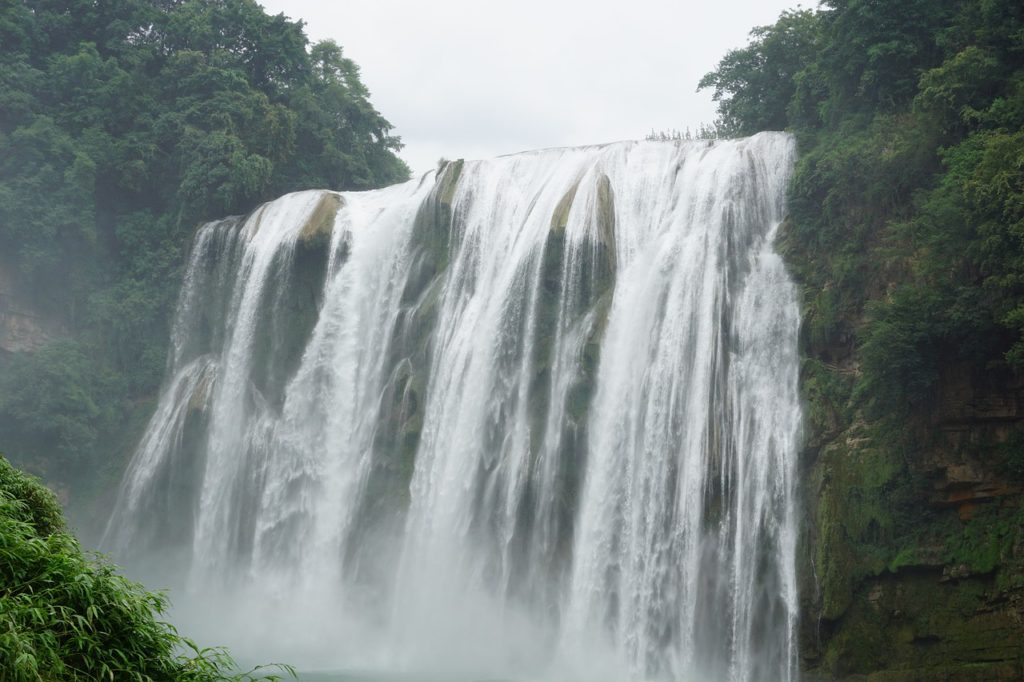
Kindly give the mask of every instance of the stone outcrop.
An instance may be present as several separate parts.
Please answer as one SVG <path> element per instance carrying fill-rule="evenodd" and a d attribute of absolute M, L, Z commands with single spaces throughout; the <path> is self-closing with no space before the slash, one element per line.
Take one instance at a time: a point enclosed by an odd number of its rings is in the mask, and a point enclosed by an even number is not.
<path fill-rule="evenodd" d="M 12 353 L 33 352 L 53 339 L 64 335 L 63 325 L 56 318 L 37 309 L 27 298 L 15 290 L 13 275 L 0 263 L 0 352 Z"/>
<path fill-rule="evenodd" d="M 800 560 L 802 612 L 801 632 L 802 666 L 806 680 L 866 680 L 882 682 L 1024 680 L 1024 484 L 1021 463 L 1022 444 L 1015 436 L 1024 422 L 1021 382 L 1008 376 L 1000 383 L 952 365 L 944 369 L 932 409 L 905 421 L 900 432 L 889 433 L 864 420 L 852 404 L 833 399 L 848 394 L 857 374 L 856 350 L 849 344 L 824 346 L 805 340 L 804 386 L 810 425 L 804 460 L 805 527 Z"/>

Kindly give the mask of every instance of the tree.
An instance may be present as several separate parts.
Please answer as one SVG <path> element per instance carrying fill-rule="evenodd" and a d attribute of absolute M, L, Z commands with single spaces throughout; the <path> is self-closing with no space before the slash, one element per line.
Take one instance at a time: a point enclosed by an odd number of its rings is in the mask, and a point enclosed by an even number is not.
<path fill-rule="evenodd" d="M 713 88 L 713 98 L 718 104 L 719 118 L 716 124 L 725 135 L 748 135 L 763 130 L 783 130 L 787 125 L 787 108 L 795 93 L 797 75 L 815 56 L 819 43 L 819 15 L 809 10 L 784 11 L 775 25 L 756 27 L 750 32 L 751 40 L 747 47 L 729 51 L 715 69 L 701 79 L 698 89 Z"/>

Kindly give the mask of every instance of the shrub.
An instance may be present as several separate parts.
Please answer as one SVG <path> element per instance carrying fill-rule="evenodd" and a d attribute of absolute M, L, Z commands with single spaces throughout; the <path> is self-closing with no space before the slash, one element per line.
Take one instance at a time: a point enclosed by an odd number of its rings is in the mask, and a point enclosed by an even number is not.
<path fill-rule="evenodd" d="M 36 480 L 21 473 L 0 456 L 0 669 L 8 682 L 38 682 L 44 680 L 114 680 L 211 682 L 217 680 L 280 679 L 277 675 L 260 673 L 258 668 L 246 673 L 235 673 L 235 664 L 225 649 L 199 647 L 160 619 L 167 606 L 166 598 L 120 576 L 112 565 L 99 557 L 85 555 L 75 539 L 65 529 L 60 509 L 54 495 Z M 274 666 L 278 671 L 293 673 L 288 666 Z"/>

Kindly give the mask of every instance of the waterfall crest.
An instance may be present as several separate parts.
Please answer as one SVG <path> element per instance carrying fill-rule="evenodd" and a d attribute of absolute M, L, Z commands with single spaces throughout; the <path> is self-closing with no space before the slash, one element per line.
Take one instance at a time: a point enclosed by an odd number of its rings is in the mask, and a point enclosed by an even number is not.
<path fill-rule="evenodd" d="M 103 544 L 140 576 L 179 588 L 180 617 L 210 624 L 212 638 L 265 660 L 267 654 L 304 665 L 570 679 L 792 680 L 796 677 L 795 474 L 800 431 L 797 292 L 773 246 L 794 157 L 794 142 L 779 132 L 740 140 L 625 143 L 524 153 L 486 161 L 456 161 L 403 185 L 364 193 L 301 192 L 267 203 L 249 216 L 209 223 L 197 233 L 176 313 L 168 373 L 158 406 L 126 474 Z"/>

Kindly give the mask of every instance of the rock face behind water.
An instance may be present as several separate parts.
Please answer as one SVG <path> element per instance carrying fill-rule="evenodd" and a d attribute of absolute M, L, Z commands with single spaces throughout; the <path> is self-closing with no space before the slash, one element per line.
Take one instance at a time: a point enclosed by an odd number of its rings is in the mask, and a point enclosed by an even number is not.
<path fill-rule="evenodd" d="M 61 337 L 66 333 L 62 322 L 54 316 L 45 313 L 32 304 L 31 300 L 16 290 L 13 284 L 14 279 L 0 262 L 0 352 L 13 353 L 32 352 L 37 350 L 53 339 Z"/>
<path fill-rule="evenodd" d="M 1024 448 L 1011 435 L 1024 417 L 1021 383 L 1009 378 L 998 384 L 952 364 L 943 369 L 934 406 L 904 422 L 900 433 L 882 434 L 855 416 L 847 428 L 822 428 L 810 433 L 804 458 L 808 523 L 801 563 L 803 667 L 816 679 L 941 680 L 1024 680 L 1024 465 L 1019 454 L 1017 468 L 1008 465 Z M 807 355 L 841 374 L 856 374 L 856 351 L 850 346 L 817 347 L 810 342 Z M 822 423 L 840 424 L 851 415 L 836 415 Z M 819 400 L 811 409 L 836 409 Z"/>
<path fill-rule="evenodd" d="M 315 667 L 405 668 L 493 676 L 611 679 L 791 680 L 796 677 L 796 470 L 800 427 L 797 293 L 773 247 L 793 160 L 793 141 L 784 134 L 764 134 L 741 141 L 624 144 L 526 153 L 488 161 L 456 161 L 407 184 L 369 193 L 304 192 L 272 201 L 249 216 L 210 223 L 197 234 L 174 325 L 170 368 L 159 405 L 125 479 L 105 541 L 119 559 L 180 589 L 180 617 L 213 626 L 210 636 L 238 650 Z"/>

